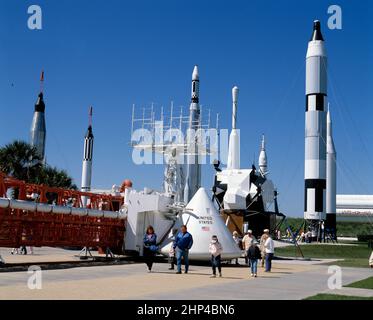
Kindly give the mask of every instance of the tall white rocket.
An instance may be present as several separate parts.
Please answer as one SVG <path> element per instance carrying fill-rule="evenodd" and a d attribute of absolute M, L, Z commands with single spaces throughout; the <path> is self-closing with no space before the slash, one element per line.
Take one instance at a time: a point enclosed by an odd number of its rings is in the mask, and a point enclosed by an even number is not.
<path fill-rule="evenodd" d="M 45 161 L 45 149 L 46 135 L 45 112 L 45 105 L 43 97 L 43 91 L 44 73 L 42 71 L 40 81 L 40 92 L 35 106 L 33 118 L 30 130 L 30 145 L 36 148 L 38 154 L 43 163 Z"/>
<path fill-rule="evenodd" d="M 336 159 L 337 157 L 333 139 L 332 124 L 329 107 L 328 109 L 327 116 L 327 147 L 326 176 L 327 180 L 326 187 L 326 212 L 327 226 L 330 228 L 336 228 L 336 218 Z"/>
<path fill-rule="evenodd" d="M 198 143 L 198 139 L 197 134 L 200 127 L 200 117 L 199 94 L 199 75 L 198 66 L 195 66 L 192 75 L 191 102 L 190 106 L 189 125 L 187 134 L 188 144 L 188 151 L 186 167 L 186 173 L 187 173 L 185 181 L 184 198 L 184 202 L 188 203 L 201 186 L 201 166 L 198 155 L 199 153 Z"/>
<path fill-rule="evenodd" d="M 308 220 L 325 220 L 326 202 L 326 121 L 327 89 L 327 56 L 323 38 L 321 33 L 319 21 L 314 21 L 313 33 L 308 45 L 306 60 L 306 101 L 305 124 L 305 201 L 304 218 Z"/>
<path fill-rule="evenodd" d="M 239 133 L 237 129 L 237 112 L 238 96 L 239 90 L 237 86 L 232 88 L 232 130 L 230 136 L 229 143 L 228 156 L 227 165 L 227 169 L 240 169 L 240 140 Z"/>
<path fill-rule="evenodd" d="M 266 136 L 262 135 L 261 147 L 259 155 L 259 167 L 260 173 L 264 176 L 268 174 L 268 167 L 266 151 L 265 146 L 265 137 Z"/>
<path fill-rule="evenodd" d="M 89 192 L 91 189 L 92 166 L 93 150 L 93 146 L 94 138 L 92 128 L 92 114 L 93 110 L 90 106 L 89 113 L 89 123 L 87 131 L 84 140 L 84 150 L 83 154 L 82 173 L 81 191 L 85 192 Z M 83 201 L 83 206 L 87 206 L 87 198 L 83 196 L 82 203 Z"/>

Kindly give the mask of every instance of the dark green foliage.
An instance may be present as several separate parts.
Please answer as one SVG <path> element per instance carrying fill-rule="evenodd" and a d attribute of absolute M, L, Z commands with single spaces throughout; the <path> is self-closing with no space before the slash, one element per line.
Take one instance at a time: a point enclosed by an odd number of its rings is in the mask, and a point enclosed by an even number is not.
<path fill-rule="evenodd" d="M 69 189 L 77 189 L 76 185 L 74 185 L 71 177 L 64 171 L 48 165 L 43 165 L 36 149 L 25 142 L 21 141 L 15 141 L 0 148 L 0 171 L 1 171 L 17 179 L 25 181 L 29 183 L 43 184 L 52 187 L 57 187 Z"/>
<path fill-rule="evenodd" d="M 373 289 L 373 277 L 369 277 L 369 278 L 364 279 L 360 281 L 355 282 L 347 285 L 347 287 L 361 288 L 364 289 Z"/>

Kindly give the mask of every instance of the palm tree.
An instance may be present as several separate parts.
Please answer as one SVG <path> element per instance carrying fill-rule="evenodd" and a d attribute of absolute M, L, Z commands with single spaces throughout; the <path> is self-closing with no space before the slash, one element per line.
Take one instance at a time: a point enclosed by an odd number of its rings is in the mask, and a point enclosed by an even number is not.
<path fill-rule="evenodd" d="M 17 179 L 27 181 L 25 182 L 40 184 L 44 184 L 51 187 L 57 187 L 69 189 L 77 189 L 76 185 L 73 182 L 72 178 L 64 171 L 48 165 L 43 165 L 36 148 L 22 141 L 14 141 L 14 142 L 6 145 L 0 149 L 0 170 L 9 175 Z"/>
<path fill-rule="evenodd" d="M 40 174 L 36 176 L 34 181 L 32 182 L 39 184 L 43 184 L 52 187 L 56 187 L 68 189 L 74 189 L 76 190 L 77 188 L 75 184 L 73 184 L 72 178 L 68 175 L 66 171 L 58 169 L 59 168 L 48 166 L 50 165 L 47 165 L 41 168 Z"/>
<path fill-rule="evenodd" d="M 36 149 L 25 142 L 16 140 L 12 143 L 6 145 L 2 148 L 0 148 L 0 170 L 9 175 L 13 177 L 21 180 L 30 181 L 37 173 L 42 167 L 41 160 Z"/>

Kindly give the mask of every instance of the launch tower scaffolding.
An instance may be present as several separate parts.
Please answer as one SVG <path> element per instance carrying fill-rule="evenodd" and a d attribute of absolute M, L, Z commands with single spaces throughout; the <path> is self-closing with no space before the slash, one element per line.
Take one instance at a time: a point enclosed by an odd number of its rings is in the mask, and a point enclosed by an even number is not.
<path fill-rule="evenodd" d="M 174 195 L 175 199 L 175 205 L 184 205 L 185 169 L 186 157 L 189 155 L 195 155 L 189 145 L 187 137 L 190 120 L 190 114 L 183 114 L 183 106 L 179 106 L 179 111 L 175 112 L 174 102 L 171 102 L 169 112 L 165 113 L 162 105 L 158 120 L 153 102 L 150 107 L 142 107 L 141 110 L 142 117 L 136 118 L 136 107 L 133 103 L 132 114 L 131 137 L 131 146 L 135 149 L 151 152 L 160 156 L 154 156 L 155 164 L 164 164 L 165 166 L 163 185 L 164 192 Z M 216 115 L 216 128 L 211 127 L 211 110 L 209 109 L 205 120 L 203 116 L 203 106 L 201 106 L 200 116 L 200 120 L 197 126 L 203 133 L 209 130 L 215 130 L 216 138 L 214 142 L 209 135 L 196 141 L 198 148 L 198 156 L 214 159 L 218 158 L 218 148 L 219 138 L 217 130 L 218 127 L 219 115 Z"/>

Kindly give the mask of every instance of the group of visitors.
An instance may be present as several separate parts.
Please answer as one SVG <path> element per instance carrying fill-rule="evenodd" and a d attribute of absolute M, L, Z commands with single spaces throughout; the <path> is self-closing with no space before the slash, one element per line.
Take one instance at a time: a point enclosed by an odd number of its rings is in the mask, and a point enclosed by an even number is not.
<path fill-rule="evenodd" d="M 174 270 L 175 260 L 176 258 L 177 270 L 177 274 L 182 274 L 182 260 L 184 260 L 185 270 L 184 272 L 187 274 L 189 269 L 189 258 L 188 260 L 189 251 L 193 244 L 193 238 L 191 234 L 187 231 L 187 225 L 182 225 L 179 232 L 174 231 L 173 242 L 171 246 L 170 255 L 170 261 L 171 265 L 170 269 Z M 159 249 L 157 242 L 157 237 L 152 226 L 148 226 L 148 227 L 144 236 L 143 245 L 143 254 L 146 264 L 148 268 L 148 272 L 151 272 L 154 261 L 155 256 Z"/>
<path fill-rule="evenodd" d="M 274 253 L 274 244 L 273 240 L 270 235 L 269 229 L 264 229 L 263 234 L 258 242 L 253 234 L 252 229 L 247 231 L 242 239 L 242 248 L 245 254 L 245 263 L 251 268 L 251 277 L 257 277 L 257 268 L 258 260 L 261 260 L 261 266 L 264 267 L 265 265 L 265 272 L 270 272 L 272 267 L 272 261 Z M 233 234 L 233 238 L 237 240 L 238 234 L 236 230 Z"/>
<path fill-rule="evenodd" d="M 274 242 L 270 235 L 269 229 L 265 229 L 259 243 L 250 229 L 241 240 L 237 231 L 233 231 L 233 238 L 238 247 L 245 251 L 245 261 L 251 271 L 251 277 L 257 277 L 257 270 L 258 260 L 261 260 L 262 266 L 265 267 L 265 272 L 270 272 L 272 267 L 272 261 L 274 253 Z M 189 270 L 189 251 L 193 245 L 193 237 L 187 230 L 187 225 L 182 225 L 180 230 L 174 229 L 173 231 L 172 242 L 169 254 L 170 270 L 174 270 L 176 263 L 177 267 L 176 274 L 182 274 L 182 261 L 184 260 L 185 269 L 183 273 L 187 274 Z M 152 226 L 148 226 L 143 241 L 143 254 L 145 262 L 148 268 L 148 272 L 152 272 L 152 268 L 156 254 L 159 249 L 157 242 L 157 236 Z M 213 235 L 208 247 L 209 253 L 211 254 L 212 278 L 216 277 L 218 272 L 219 277 L 222 277 L 222 268 L 221 259 L 223 251 L 223 247 L 216 235 Z M 238 257 L 235 262 L 238 264 Z"/>
<path fill-rule="evenodd" d="M 27 255 L 28 253 L 26 246 L 22 246 L 18 248 L 12 248 L 11 253 L 12 255 L 15 254 Z M 32 255 L 34 253 L 33 248 L 31 245 L 29 248 L 29 253 Z"/>

